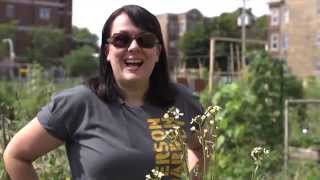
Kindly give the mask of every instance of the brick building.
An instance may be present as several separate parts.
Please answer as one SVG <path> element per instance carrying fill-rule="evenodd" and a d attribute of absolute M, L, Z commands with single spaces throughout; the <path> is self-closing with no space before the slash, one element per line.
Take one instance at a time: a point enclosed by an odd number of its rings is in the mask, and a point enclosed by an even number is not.
<path fill-rule="evenodd" d="M 272 0 L 269 4 L 271 15 L 269 29 L 269 50 L 273 57 L 283 59 L 287 61 L 290 71 L 294 74 L 302 78 L 309 76 L 316 76 L 320 77 L 320 4 L 320 0 Z"/>
<path fill-rule="evenodd" d="M 32 27 L 49 26 L 55 28 L 61 29 L 65 32 L 66 36 L 66 41 L 64 49 L 64 53 L 67 53 L 69 50 L 71 41 L 72 25 L 72 0 L 0 0 L 0 23 L 8 22 L 13 20 L 17 20 L 18 24 L 18 31 L 15 36 L 14 47 L 17 58 L 26 52 L 27 48 L 30 44 L 30 38 L 28 35 L 28 33 Z"/>
<path fill-rule="evenodd" d="M 180 38 L 185 32 L 193 30 L 199 22 L 203 21 L 205 17 L 201 14 L 201 12 L 196 9 L 192 9 L 192 10 L 185 12 L 187 13 L 175 14 L 169 13 L 165 14 L 157 15 L 157 17 L 160 23 L 163 35 L 165 46 L 167 53 L 169 65 L 170 70 L 172 71 L 180 64 L 179 60 L 180 60 L 182 55 L 181 54 L 178 49 L 178 43 Z"/>

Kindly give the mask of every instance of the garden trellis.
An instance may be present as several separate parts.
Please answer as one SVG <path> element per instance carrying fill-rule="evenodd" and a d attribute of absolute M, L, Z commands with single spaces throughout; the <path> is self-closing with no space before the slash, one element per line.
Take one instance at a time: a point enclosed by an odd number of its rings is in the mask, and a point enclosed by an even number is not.
<path fill-rule="evenodd" d="M 302 105 L 305 107 L 309 105 L 311 105 L 315 106 L 315 105 L 320 106 L 320 100 L 318 99 L 289 99 L 285 100 L 284 115 L 284 165 L 285 179 L 288 179 L 288 164 L 289 156 L 295 157 L 298 158 L 299 154 L 309 154 L 307 155 L 303 155 L 300 157 L 315 160 L 320 160 L 320 157 L 318 151 L 320 150 L 311 150 L 313 149 L 305 150 L 297 148 L 290 148 L 289 145 L 289 130 L 292 130 L 289 128 L 289 108 L 295 105 Z M 320 114 L 320 112 L 317 107 L 315 108 L 317 109 L 310 109 L 306 108 L 304 112 L 309 113 L 317 118 L 319 118 L 320 116 L 317 116 L 317 114 Z M 303 134 L 307 134 L 309 130 L 308 131 L 308 126 L 304 127 L 300 127 Z M 294 150 L 296 154 L 292 156 L 290 153 L 294 154 L 293 153 Z M 320 135 L 320 129 L 319 129 L 317 133 L 319 133 Z M 291 121 L 290 122 L 292 124 L 295 122 Z M 312 121 L 316 122 L 315 120 Z"/>

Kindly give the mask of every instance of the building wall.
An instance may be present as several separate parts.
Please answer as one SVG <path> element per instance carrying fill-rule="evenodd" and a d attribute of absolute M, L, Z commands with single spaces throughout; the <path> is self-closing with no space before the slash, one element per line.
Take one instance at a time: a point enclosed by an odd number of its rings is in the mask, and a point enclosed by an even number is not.
<path fill-rule="evenodd" d="M 289 67 L 290 71 L 295 74 L 302 78 L 309 76 L 316 76 L 320 77 L 320 15 L 320 11 L 318 11 L 320 4 L 320 0 L 310 0 L 306 1 L 296 0 L 282 0 L 282 3 L 279 4 L 275 3 L 270 3 L 270 10 L 278 8 L 280 11 L 280 16 L 281 22 L 278 28 L 279 36 L 279 47 L 280 47 L 278 51 L 270 51 L 274 57 L 286 59 Z M 270 22 L 270 43 L 271 41 L 271 34 L 277 31 L 272 27 Z M 286 20 L 287 17 L 290 20 Z"/>
<path fill-rule="evenodd" d="M 18 20 L 18 31 L 15 42 L 14 42 L 16 53 L 18 56 L 25 53 L 27 48 L 30 44 L 30 37 L 28 37 L 28 33 L 32 27 L 49 26 L 55 28 L 63 29 L 66 34 L 65 53 L 69 52 L 71 40 L 72 24 L 72 0 L 0 0 L 0 23 L 7 22 L 13 20 Z"/>
<path fill-rule="evenodd" d="M 197 10 L 193 9 L 185 13 L 177 14 L 162 14 L 157 16 L 158 19 L 160 23 L 162 29 L 163 37 L 166 48 L 168 58 L 169 66 L 171 72 L 175 70 L 174 69 L 180 65 L 180 61 L 182 57 L 182 53 L 179 51 L 178 46 L 179 40 L 184 33 L 188 31 L 192 31 L 198 23 L 204 19 L 204 18 L 201 13 Z"/>

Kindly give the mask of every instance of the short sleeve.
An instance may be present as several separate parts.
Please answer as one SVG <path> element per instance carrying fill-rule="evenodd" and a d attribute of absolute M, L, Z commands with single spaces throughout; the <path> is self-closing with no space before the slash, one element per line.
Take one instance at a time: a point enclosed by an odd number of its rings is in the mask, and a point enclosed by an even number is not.
<path fill-rule="evenodd" d="M 183 86 L 178 84 L 177 87 L 178 91 L 178 95 L 176 101 L 176 105 L 180 110 L 183 114 L 183 116 L 182 117 L 185 122 L 185 130 L 187 134 L 188 137 L 190 137 L 191 133 L 191 129 L 190 131 L 191 125 L 191 120 L 197 115 L 199 115 L 203 113 L 203 108 L 196 97 L 192 94 L 192 91 Z"/>
<path fill-rule="evenodd" d="M 71 89 L 66 90 L 59 93 L 52 98 L 50 103 L 45 106 L 38 112 L 37 117 L 42 126 L 52 135 L 57 138 L 64 141 L 68 140 L 69 137 L 72 136 L 75 130 L 78 126 L 81 121 L 81 115 L 83 111 L 83 104 L 82 100 L 80 87 L 76 87 Z"/>

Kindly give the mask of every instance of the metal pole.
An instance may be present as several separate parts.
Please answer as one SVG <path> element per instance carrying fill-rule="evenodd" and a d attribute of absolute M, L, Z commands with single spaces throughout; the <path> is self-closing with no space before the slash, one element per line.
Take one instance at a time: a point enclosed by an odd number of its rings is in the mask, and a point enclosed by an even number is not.
<path fill-rule="evenodd" d="M 287 175 L 288 169 L 288 102 L 289 104 L 288 100 L 285 100 L 285 107 L 284 111 L 285 115 L 284 122 L 284 132 L 285 130 L 284 135 L 284 179 L 287 180 L 288 173 Z"/>
<path fill-rule="evenodd" d="M 9 44 L 9 57 L 11 61 L 14 61 L 15 57 L 14 48 L 12 39 L 8 38 L 6 38 L 1 41 L 6 42 Z"/>
<path fill-rule="evenodd" d="M 215 40 L 214 38 L 210 38 L 210 49 L 209 54 L 210 52 L 209 56 L 210 58 L 209 73 L 209 84 L 208 82 L 209 88 L 209 93 L 213 92 L 212 91 L 213 81 L 214 62 L 215 54 L 214 55 L 215 49 L 214 51 L 215 47 L 214 48 L 215 44 Z"/>
<path fill-rule="evenodd" d="M 243 5 L 241 17 L 241 36 L 242 46 L 241 50 L 242 50 L 241 54 L 242 68 L 244 68 L 246 64 L 245 65 L 246 49 L 246 26 L 245 22 L 246 12 L 245 13 L 246 5 L 246 0 L 243 0 Z"/>
<path fill-rule="evenodd" d="M 230 72 L 231 80 L 232 82 L 234 79 L 234 74 L 235 76 L 234 71 L 234 48 L 233 43 L 230 43 L 230 70 L 231 74 Z"/>

